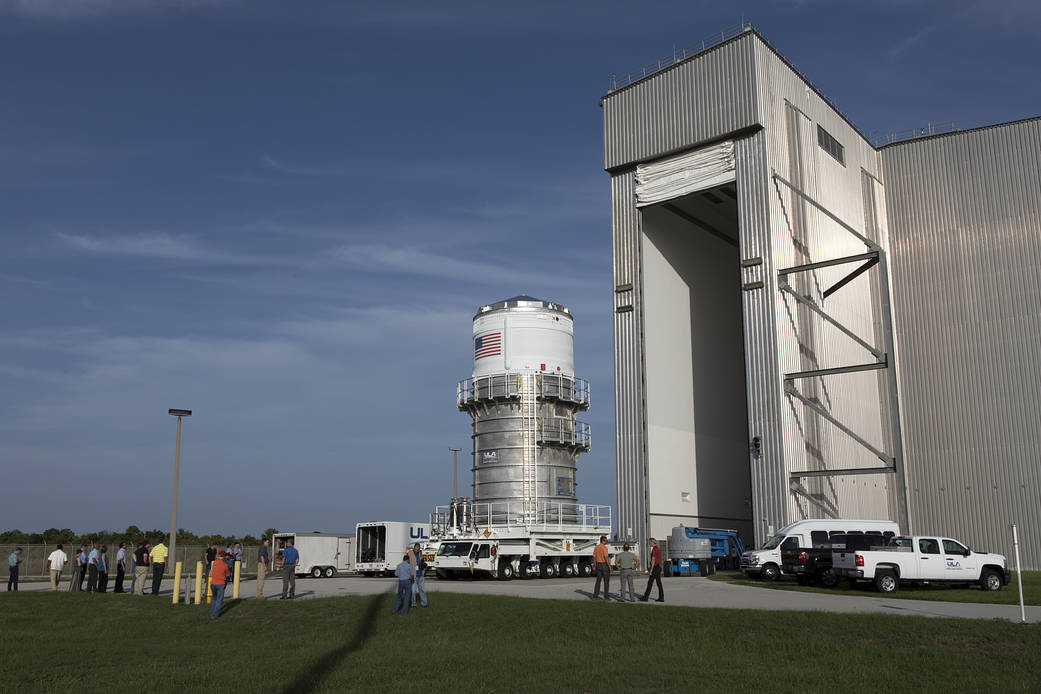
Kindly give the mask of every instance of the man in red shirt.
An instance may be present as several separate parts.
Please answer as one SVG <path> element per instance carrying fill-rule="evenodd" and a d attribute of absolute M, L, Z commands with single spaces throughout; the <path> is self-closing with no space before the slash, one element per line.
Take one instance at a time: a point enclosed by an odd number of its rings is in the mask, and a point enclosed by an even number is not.
<path fill-rule="evenodd" d="M 644 602 L 648 601 L 652 586 L 656 581 L 658 590 L 658 595 L 657 602 L 664 602 L 664 594 L 661 580 L 662 564 L 662 560 L 661 551 L 654 538 L 650 538 L 651 551 L 648 572 L 649 576 L 648 581 L 644 595 L 639 599 Z"/>
<path fill-rule="evenodd" d="M 229 567 L 226 561 L 226 552 L 222 551 L 218 555 L 218 559 L 214 561 L 210 569 L 210 577 L 212 593 L 212 597 L 210 613 L 211 619 L 215 620 L 219 617 L 229 572 Z"/>
<path fill-rule="evenodd" d="M 592 599 L 596 600 L 599 599 L 599 592 L 602 580 L 604 589 L 604 600 L 610 600 L 609 591 L 610 576 L 609 553 L 606 536 L 600 536 L 600 542 L 594 549 L 593 554 L 595 565 L 596 580 Z"/>

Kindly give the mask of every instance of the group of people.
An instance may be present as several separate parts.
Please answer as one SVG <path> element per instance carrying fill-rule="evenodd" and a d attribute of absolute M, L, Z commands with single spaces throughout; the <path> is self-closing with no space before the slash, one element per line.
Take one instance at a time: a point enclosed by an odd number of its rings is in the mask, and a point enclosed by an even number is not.
<path fill-rule="evenodd" d="M 115 577 L 113 592 L 118 593 L 128 592 L 144 595 L 149 571 L 153 572 L 151 595 L 158 595 L 161 582 L 166 569 L 168 550 L 162 539 L 153 547 L 149 541 L 141 541 L 133 553 L 127 553 L 126 542 L 120 542 L 114 559 L 110 558 L 107 545 L 96 542 L 81 545 L 73 555 L 72 574 L 66 590 L 70 592 L 81 591 L 100 593 L 107 592 L 109 576 L 114 569 Z M 65 564 L 71 562 L 61 543 L 47 558 L 47 570 L 52 591 L 58 591 Z M 132 578 L 129 591 L 124 591 L 124 583 L 128 572 Z M 15 589 L 17 589 L 17 575 L 15 574 Z"/>
<path fill-rule="evenodd" d="M 620 571 L 621 587 L 618 598 L 623 602 L 635 602 L 634 581 L 635 572 L 639 570 L 640 556 L 632 551 L 629 544 L 623 544 L 623 551 L 615 556 L 614 567 Z M 606 536 L 600 536 L 600 542 L 593 551 L 596 577 L 592 599 L 610 600 L 609 589 L 611 567 L 609 563 L 609 550 Z M 657 602 L 664 602 L 664 593 L 661 580 L 662 566 L 662 555 L 655 539 L 650 537 L 651 552 L 646 590 L 639 600 L 644 602 L 648 601 L 653 587 L 656 583 L 658 594 Z M 599 596 L 601 584 L 603 584 L 603 598 Z"/>
<path fill-rule="evenodd" d="M 410 607 L 415 608 L 418 601 L 422 608 L 428 607 L 428 600 L 425 588 L 424 572 L 427 566 L 423 559 L 420 543 L 415 543 L 412 548 L 405 553 L 402 560 L 396 567 L 395 574 L 398 580 L 398 588 L 392 614 L 396 613 L 407 614 Z"/>

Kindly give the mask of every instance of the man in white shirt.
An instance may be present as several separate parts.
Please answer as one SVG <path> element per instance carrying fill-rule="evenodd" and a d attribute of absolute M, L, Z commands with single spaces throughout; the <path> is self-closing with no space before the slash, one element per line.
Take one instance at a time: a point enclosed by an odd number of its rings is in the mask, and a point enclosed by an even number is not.
<path fill-rule="evenodd" d="M 68 556 L 64 553 L 62 544 L 58 544 L 56 550 L 50 554 L 47 560 L 47 564 L 50 577 L 51 590 L 57 592 L 61 573 L 65 564 L 68 560 Z"/>

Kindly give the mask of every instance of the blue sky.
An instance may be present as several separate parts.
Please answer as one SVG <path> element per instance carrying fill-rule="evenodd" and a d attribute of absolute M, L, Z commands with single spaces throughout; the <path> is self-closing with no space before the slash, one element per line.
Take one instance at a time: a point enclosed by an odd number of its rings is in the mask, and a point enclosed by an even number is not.
<path fill-rule="evenodd" d="M 175 424 L 168 407 L 195 409 L 183 430 L 179 525 L 201 532 L 256 533 L 266 528 L 334 531 L 375 519 L 420 520 L 451 495 L 451 446 L 469 449 L 469 419 L 455 410 L 455 383 L 471 373 L 470 322 L 476 306 L 522 292 L 564 303 L 576 314 L 576 370 L 593 383 L 593 450 L 580 459 L 579 496 L 584 502 L 615 504 L 614 479 L 609 191 L 602 165 L 600 99 L 612 74 L 632 71 L 740 21 L 743 14 L 869 136 L 953 120 L 962 128 L 1041 115 L 1037 77 L 1041 4 L 1024 1 L 917 3 L 746 2 L 624 3 L 395 3 L 115 0 L 0 0 L 0 389 L 0 527 L 28 530 L 168 527 Z"/>

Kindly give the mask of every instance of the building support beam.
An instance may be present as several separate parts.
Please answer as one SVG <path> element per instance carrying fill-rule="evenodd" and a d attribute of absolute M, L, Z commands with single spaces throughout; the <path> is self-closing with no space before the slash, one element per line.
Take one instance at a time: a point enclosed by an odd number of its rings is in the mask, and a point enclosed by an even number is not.
<path fill-rule="evenodd" d="M 867 441 L 839 420 L 818 403 L 808 398 L 801 393 L 790 383 L 786 383 L 785 393 L 799 400 L 805 405 L 845 433 L 888 465 L 895 465 L 894 459 L 888 454 L 882 451 Z"/>
<path fill-rule="evenodd" d="M 832 325 L 876 357 L 881 363 L 885 363 L 886 359 L 885 353 L 870 344 L 810 300 L 797 292 L 787 283 L 786 279 L 782 278 L 779 281 L 779 290 L 788 294 Z M 873 264 L 877 262 L 877 258 L 869 263 Z"/>
<path fill-rule="evenodd" d="M 877 253 L 874 258 L 869 260 L 865 263 L 827 289 L 822 294 L 822 298 L 826 299 L 840 289 L 880 262 Z"/>

